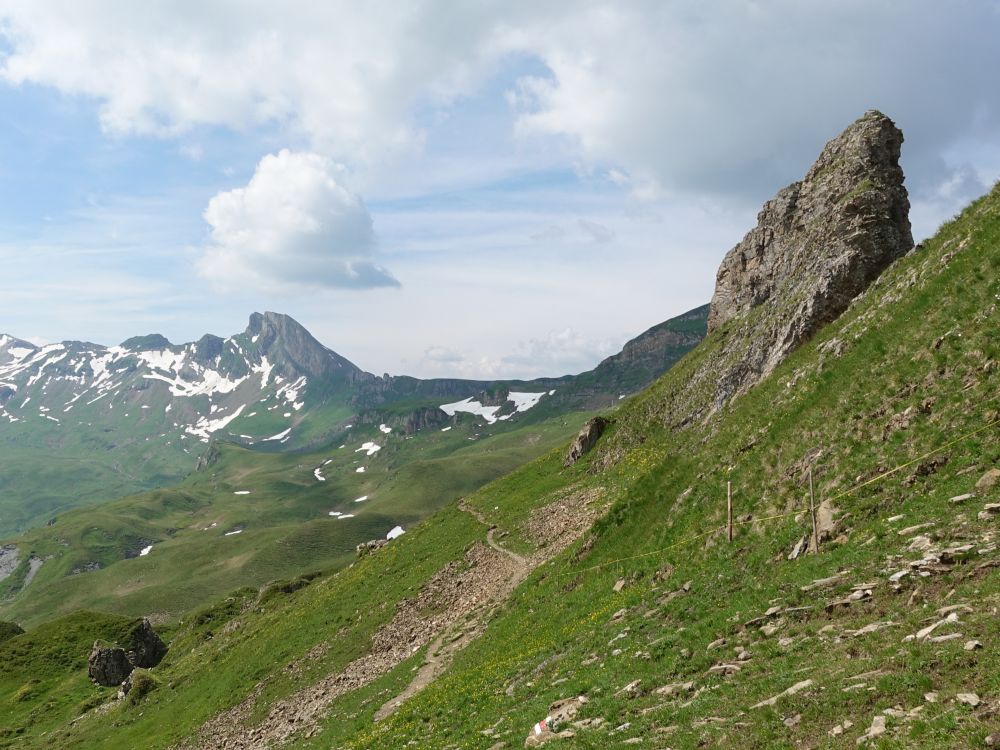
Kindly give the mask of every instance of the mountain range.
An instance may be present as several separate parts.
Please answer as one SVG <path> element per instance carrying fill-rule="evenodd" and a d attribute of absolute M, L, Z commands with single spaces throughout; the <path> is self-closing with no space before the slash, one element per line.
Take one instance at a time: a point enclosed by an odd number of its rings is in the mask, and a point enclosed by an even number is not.
<path fill-rule="evenodd" d="M 8 335 L 0 335 L 0 443 L 21 460 L 0 465 L 0 534 L 17 531 L 68 508 L 174 482 L 196 468 L 213 440 L 223 440 L 261 451 L 302 450 L 330 443 L 355 425 L 385 425 L 406 434 L 454 422 L 459 414 L 477 415 L 488 424 L 517 421 L 536 405 L 534 417 L 605 407 L 651 382 L 704 337 L 708 309 L 706 305 L 658 325 L 627 343 L 621 351 L 585 374 L 525 381 L 430 380 L 368 373 L 322 344 L 292 318 L 274 312 L 253 313 L 244 332 L 225 338 L 207 335 L 192 343 L 174 345 L 159 334 L 133 337 L 112 348 L 73 340 L 40 347 Z"/>

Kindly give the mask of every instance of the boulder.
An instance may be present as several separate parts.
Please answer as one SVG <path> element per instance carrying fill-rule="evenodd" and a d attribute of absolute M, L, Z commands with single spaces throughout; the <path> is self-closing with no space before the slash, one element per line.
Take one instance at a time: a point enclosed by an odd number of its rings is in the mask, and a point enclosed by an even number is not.
<path fill-rule="evenodd" d="M 606 418 L 597 416 L 587 421 L 573 442 L 565 459 L 564 466 L 568 468 L 594 447 L 608 426 L 609 422 Z"/>
<path fill-rule="evenodd" d="M 132 633 L 132 647 L 126 654 L 133 667 L 150 668 L 158 665 L 167 652 L 167 647 L 153 629 L 148 619 L 144 618 Z"/>
<path fill-rule="evenodd" d="M 1000 469 L 993 468 L 986 472 L 977 482 L 975 486 L 975 491 L 980 494 L 985 493 L 992 489 L 1000 483 Z"/>
<path fill-rule="evenodd" d="M 129 660 L 124 649 L 117 647 L 103 647 L 100 642 L 95 642 L 88 661 L 88 675 L 96 684 L 107 687 L 117 687 L 123 683 L 133 670 L 133 665 Z"/>

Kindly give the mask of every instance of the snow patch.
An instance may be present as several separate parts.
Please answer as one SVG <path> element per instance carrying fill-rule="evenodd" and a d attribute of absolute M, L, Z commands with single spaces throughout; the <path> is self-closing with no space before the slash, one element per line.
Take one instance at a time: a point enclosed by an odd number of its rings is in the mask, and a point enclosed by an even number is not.
<path fill-rule="evenodd" d="M 359 452 L 365 451 L 368 456 L 372 456 L 380 450 L 381 450 L 381 446 L 369 441 L 362 444 L 361 448 L 354 451 Z"/>
<path fill-rule="evenodd" d="M 388 540 L 392 540 L 397 538 L 405 534 L 405 530 L 400 526 L 397 525 L 391 530 L 387 533 L 386 538 Z"/>
<path fill-rule="evenodd" d="M 458 412 L 470 413 L 484 418 L 488 423 L 492 424 L 497 421 L 496 414 L 500 409 L 500 406 L 490 407 L 486 407 L 478 401 L 474 401 L 472 397 L 470 397 L 461 401 L 439 406 L 448 416 L 453 416 Z"/>
<path fill-rule="evenodd" d="M 365 473 L 366 469 L 365 467 L 359 467 L 356 469 L 356 473 Z"/>
<path fill-rule="evenodd" d="M 142 557 L 148 555 L 151 551 L 154 545 L 150 545 L 145 547 L 139 552 L 139 557 Z"/>
<path fill-rule="evenodd" d="M 317 467 L 314 471 L 314 475 L 317 480 L 321 482 L 326 482 L 326 477 L 322 473 L 321 468 Z"/>
<path fill-rule="evenodd" d="M 380 424 L 379 426 L 379 430 L 384 433 L 388 434 L 392 432 L 392 428 L 384 424 Z"/>
<path fill-rule="evenodd" d="M 290 434 L 292 428 L 288 428 L 282 432 L 268 438 L 263 439 L 266 441 L 278 441 L 286 439 Z"/>
<path fill-rule="evenodd" d="M 233 495 L 247 495 L 251 494 L 251 491 L 247 490 L 241 490 L 239 491 L 234 491 Z"/>
<path fill-rule="evenodd" d="M 368 500 L 369 496 L 365 495 L 358 498 L 353 501 L 353 502 L 358 503 Z"/>

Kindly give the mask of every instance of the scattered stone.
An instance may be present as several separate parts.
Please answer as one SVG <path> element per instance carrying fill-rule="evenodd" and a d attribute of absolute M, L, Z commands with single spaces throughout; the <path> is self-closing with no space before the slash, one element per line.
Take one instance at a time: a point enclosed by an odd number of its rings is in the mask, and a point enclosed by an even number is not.
<path fill-rule="evenodd" d="M 813 679 L 808 679 L 799 682 L 786 689 L 786 690 L 766 700 L 760 702 L 751 707 L 755 709 L 767 706 L 774 706 L 781 698 L 791 696 L 811 687 L 814 683 Z"/>
<path fill-rule="evenodd" d="M 783 724 L 787 727 L 792 728 L 799 724 L 801 720 L 801 714 L 794 714 L 794 715 L 787 717 L 783 720 Z"/>
<path fill-rule="evenodd" d="M 805 535 L 799 539 L 788 554 L 787 559 L 791 561 L 796 559 L 807 549 L 809 541 L 809 537 Z"/>
<path fill-rule="evenodd" d="M 955 696 L 958 702 L 969 706 L 973 708 L 980 706 L 981 701 L 980 697 L 974 693 L 960 693 Z"/>
<path fill-rule="evenodd" d="M 682 692 L 688 693 L 694 690 L 694 683 L 689 681 L 690 682 L 668 684 L 656 689 L 654 693 L 661 696 L 669 697 Z"/>
<path fill-rule="evenodd" d="M 867 732 L 856 740 L 856 744 L 861 745 L 879 737 L 885 733 L 886 729 L 886 717 L 883 715 L 876 715 L 873 719 L 872 723 Z"/>
<path fill-rule="evenodd" d="M 819 588 L 823 588 L 837 583 L 842 580 L 846 572 L 842 572 L 829 577 L 815 580 L 810 584 L 800 587 L 801 592 L 808 592 Z"/>
<path fill-rule="evenodd" d="M 725 646 L 727 642 L 725 638 L 720 638 L 708 644 L 706 650 L 710 651 L 720 647 Z"/>
<path fill-rule="evenodd" d="M 828 603 L 825 607 L 827 612 L 832 612 L 838 608 L 849 607 L 856 602 L 871 598 L 872 594 L 871 589 L 857 589 L 843 599 Z"/>
<path fill-rule="evenodd" d="M 944 635 L 928 637 L 927 641 L 933 643 L 941 643 L 962 638 L 964 636 L 960 633 L 952 633 Z"/>
<path fill-rule="evenodd" d="M 928 551 L 933 545 L 933 541 L 929 536 L 923 535 L 918 535 L 912 539 L 906 550 L 912 552 L 917 551 Z"/>
<path fill-rule="evenodd" d="M 850 728 L 854 725 L 852 721 L 848 720 L 844 720 L 842 723 L 838 724 L 831 729 L 828 733 L 830 736 L 835 737 L 842 735 L 846 730 Z"/>
<path fill-rule="evenodd" d="M 614 694 L 615 697 L 622 697 L 635 698 L 641 696 L 644 692 L 641 688 L 641 680 L 637 679 L 629 683 Z"/>
<path fill-rule="evenodd" d="M 949 503 L 955 504 L 959 504 L 964 502 L 976 496 L 974 493 L 966 493 L 959 495 L 955 496 L 949 499 Z"/>
<path fill-rule="evenodd" d="M 928 522 L 926 523 L 919 524 L 902 529 L 896 533 L 900 536 L 910 536 L 921 530 L 935 526 L 935 522 Z"/>
<path fill-rule="evenodd" d="M 924 694 L 925 701 L 929 703 L 937 703 L 939 698 L 938 693 L 934 692 L 929 692 Z"/>
<path fill-rule="evenodd" d="M 856 630 L 846 630 L 844 634 L 854 637 L 858 637 L 876 632 L 887 627 L 891 627 L 895 624 L 890 621 L 884 621 L 880 622 L 875 622 Z"/>
<path fill-rule="evenodd" d="M 981 642 L 977 640 L 971 640 L 966 642 L 964 646 L 964 651 L 973 651 L 978 650 L 984 648 Z"/>
<path fill-rule="evenodd" d="M 905 637 L 903 642 L 920 641 L 926 640 L 937 628 L 949 623 L 959 623 L 958 612 L 952 612 L 947 617 L 936 622 L 920 630 L 916 633 Z"/>
<path fill-rule="evenodd" d="M 976 493 L 985 493 L 992 489 L 1000 483 L 1000 469 L 993 468 L 984 473 L 975 486 Z"/>
<path fill-rule="evenodd" d="M 886 520 L 887 523 L 894 523 L 905 518 L 905 514 L 900 514 L 889 517 Z"/>
<path fill-rule="evenodd" d="M 722 674 L 727 676 L 741 672 L 741 665 L 734 663 L 720 663 L 709 668 L 708 672 L 712 674 Z"/>
<path fill-rule="evenodd" d="M 978 515 L 979 520 L 989 520 L 994 517 L 1000 515 L 1000 503 L 992 503 L 984 506 L 983 510 Z"/>
<path fill-rule="evenodd" d="M 625 587 L 627 583 L 626 579 L 618 579 L 613 587 L 613 592 L 617 593 L 621 592 Z"/>
<path fill-rule="evenodd" d="M 765 625 L 760 628 L 760 632 L 766 637 L 770 637 L 780 630 L 784 623 L 783 619 L 779 621 Z"/>
<path fill-rule="evenodd" d="M 624 607 L 613 614 L 612 621 L 616 621 L 621 620 L 627 613 L 627 611 Z"/>

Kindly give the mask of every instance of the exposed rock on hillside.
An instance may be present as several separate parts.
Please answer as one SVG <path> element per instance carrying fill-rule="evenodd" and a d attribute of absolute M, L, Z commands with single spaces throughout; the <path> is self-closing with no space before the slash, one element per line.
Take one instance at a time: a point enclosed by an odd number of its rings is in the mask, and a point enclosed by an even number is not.
<path fill-rule="evenodd" d="M 156 666 L 160 662 L 167 652 L 167 647 L 153 629 L 148 619 L 144 618 L 141 623 L 132 633 L 133 646 L 127 653 L 129 660 L 135 667 L 148 668 Z"/>
<path fill-rule="evenodd" d="M 899 161 L 903 135 L 891 120 L 877 111 L 870 111 L 827 144 L 803 180 L 781 190 L 760 212 L 757 225 L 728 253 L 720 267 L 708 321 L 709 331 L 716 331 L 732 320 L 746 320 L 749 346 L 743 363 L 728 374 L 719 396 L 741 391 L 772 370 L 796 347 L 822 326 L 839 316 L 856 296 L 865 290 L 887 266 L 910 250 L 913 244 L 909 219 L 909 202 Z M 750 318 L 751 311 L 766 305 L 759 315 Z"/>
<path fill-rule="evenodd" d="M 568 468 L 594 447 L 608 425 L 608 420 L 602 417 L 594 417 L 585 424 L 573 442 L 564 461 L 564 466 Z"/>
<path fill-rule="evenodd" d="M 647 414 L 650 420 L 676 430 L 706 419 L 768 376 L 794 349 L 839 315 L 876 280 L 881 272 L 913 247 L 908 215 L 909 203 L 899 159 L 903 135 L 893 122 L 877 111 L 869 111 L 826 145 L 804 179 L 780 191 L 760 212 L 757 226 L 727 254 L 719 270 L 708 320 L 710 336 L 683 380 L 674 379 L 669 391 L 652 389 Z M 635 426 L 615 434 L 594 466 L 598 469 L 614 464 L 641 434 Z"/>
<path fill-rule="evenodd" d="M 134 627 L 128 638 L 127 649 L 116 645 L 109 645 L 100 641 L 95 642 L 88 660 L 88 676 L 99 685 L 110 687 L 121 685 L 136 668 L 150 668 L 158 665 L 167 652 L 167 647 L 153 629 L 148 619 L 144 619 Z"/>
<path fill-rule="evenodd" d="M 99 642 L 95 643 L 88 660 L 88 675 L 96 684 L 107 687 L 112 687 L 121 685 L 134 669 L 128 659 L 123 648 L 117 647 L 102 647 Z"/>

